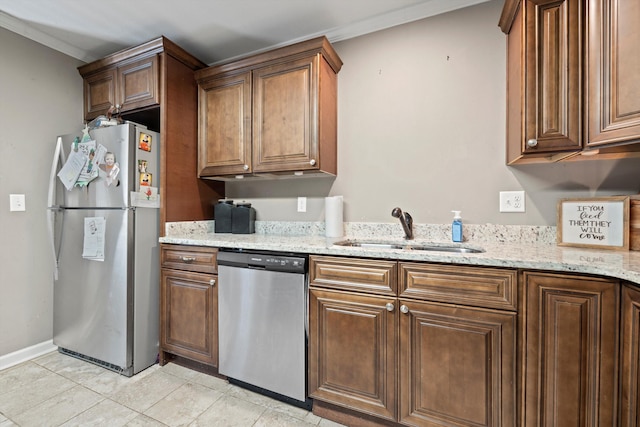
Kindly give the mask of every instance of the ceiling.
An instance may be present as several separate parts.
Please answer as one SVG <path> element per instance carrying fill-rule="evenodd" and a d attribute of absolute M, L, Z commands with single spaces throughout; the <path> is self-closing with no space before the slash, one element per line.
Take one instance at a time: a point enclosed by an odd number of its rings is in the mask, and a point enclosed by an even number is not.
<path fill-rule="evenodd" d="M 176 43 L 206 63 L 211 64 L 318 36 L 326 35 L 331 42 L 339 41 L 446 12 L 484 2 L 489 0 L 133 0 L 110 0 L 106 2 L 74 0 L 0 0 L 0 26 L 85 62 L 96 60 L 119 50 L 137 45 L 163 35 Z"/>

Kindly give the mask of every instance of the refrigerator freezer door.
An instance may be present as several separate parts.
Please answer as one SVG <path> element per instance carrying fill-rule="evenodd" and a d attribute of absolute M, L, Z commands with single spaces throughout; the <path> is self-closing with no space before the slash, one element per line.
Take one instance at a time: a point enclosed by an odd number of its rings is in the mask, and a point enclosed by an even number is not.
<path fill-rule="evenodd" d="M 62 238 L 60 242 L 59 265 L 59 277 L 54 283 L 54 344 L 65 349 L 106 363 L 116 370 L 126 370 L 132 366 L 132 333 L 133 311 L 130 303 L 133 299 L 133 282 L 132 278 L 133 266 L 133 234 L 131 232 L 135 211 L 127 209 L 63 209 L 57 214 L 62 216 Z M 102 217 L 106 218 L 104 261 L 88 260 L 83 258 L 84 222 L 85 217 Z"/>

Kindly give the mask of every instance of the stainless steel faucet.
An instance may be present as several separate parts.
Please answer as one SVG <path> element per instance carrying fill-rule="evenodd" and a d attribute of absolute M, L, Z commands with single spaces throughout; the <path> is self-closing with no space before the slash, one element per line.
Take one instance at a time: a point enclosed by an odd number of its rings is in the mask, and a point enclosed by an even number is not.
<path fill-rule="evenodd" d="M 392 210 L 392 216 L 399 219 L 405 233 L 405 239 L 409 239 L 409 240 L 413 239 L 413 234 L 412 225 L 413 221 L 411 216 L 408 212 L 403 212 L 398 206 Z"/>

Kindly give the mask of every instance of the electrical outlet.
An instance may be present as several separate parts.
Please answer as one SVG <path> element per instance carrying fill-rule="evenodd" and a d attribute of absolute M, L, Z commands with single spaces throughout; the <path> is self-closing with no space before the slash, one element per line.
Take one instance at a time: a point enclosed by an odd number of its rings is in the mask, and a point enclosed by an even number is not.
<path fill-rule="evenodd" d="M 297 210 L 299 212 L 306 212 L 307 208 L 307 198 L 305 197 L 298 197 Z"/>
<path fill-rule="evenodd" d="M 10 194 L 10 211 L 24 211 L 26 210 L 25 199 L 25 195 L 23 194 Z"/>
<path fill-rule="evenodd" d="M 500 212 L 525 212 L 525 191 L 500 191 Z"/>

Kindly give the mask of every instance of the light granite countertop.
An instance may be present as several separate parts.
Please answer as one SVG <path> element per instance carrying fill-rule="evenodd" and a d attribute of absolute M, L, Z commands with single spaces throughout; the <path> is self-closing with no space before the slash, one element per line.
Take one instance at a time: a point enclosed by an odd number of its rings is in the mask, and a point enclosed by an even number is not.
<path fill-rule="evenodd" d="M 166 235 L 160 238 L 160 243 L 205 246 L 236 249 L 273 251 L 383 259 L 544 270 L 581 273 L 617 278 L 640 284 L 640 252 L 562 247 L 555 244 L 555 227 L 523 227 L 486 225 L 478 226 L 466 226 L 464 244 L 453 244 L 445 237 L 450 231 L 450 226 L 416 226 L 416 238 L 411 244 L 457 245 L 483 249 L 482 253 L 458 253 L 434 251 L 348 247 L 334 245 L 338 241 L 347 239 L 368 240 L 381 240 L 403 243 L 401 226 L 393 224 L 345 224 L 345 236 L 338 238 L 326 238 L 321 225 L 314 223 L 280 224 L 272 223 L 256 224 L 256 233 L 246 235 L 238 234 L 214 233 L 212 222 L 167 223 Z"/>

